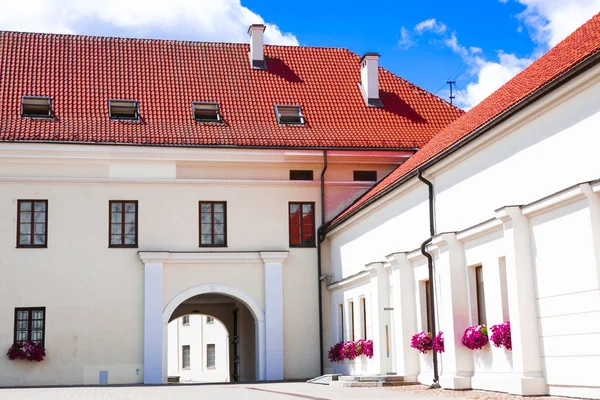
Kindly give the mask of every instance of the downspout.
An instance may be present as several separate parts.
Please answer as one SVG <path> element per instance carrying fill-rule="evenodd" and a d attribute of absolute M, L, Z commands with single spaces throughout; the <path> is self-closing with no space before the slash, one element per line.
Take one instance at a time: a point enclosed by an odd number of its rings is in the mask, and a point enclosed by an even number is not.
<path fill-rule="evenodd" d="M 421 244 L 421 253 L 427 258 L 428 262 L 429 288 L 430 295 L 429 310 L 430 319 L 429 324 L 433 338 L 435 338 L 436 334 L 435 299 L 434 283 L 433 264 L 433 258 L 431 254 L 427 252 L 426 247 L 432 240 L 435 233 L 434 208 L 434 197 L 433 184 L 423 176 L 421 168 L 418 172 L 418 176 L 419 180 L 426 184 L 428 188 L 429 221 L 430 237 Z M 434 349 L 433 354 L 433 359 L 434 379 L 433 384 L 428 388 L 439 388 L 439 377 L 437 357 L 437 353 Z"/>
<path fill-rule="evenodd" d="M 321 224 L 317 231 L 317 255 L 318 259 L 317 261 L 318 291 L 319 325 L 319 347 L 320 355 L 319 353 L 320 367 L 320 375 L 324 375 L 324 350 L 323 327 L 322 280 L 321 251 L 321 244 L 324 240 L 325 236 L 323 228 L 325 224 L 325 184 L 324 177 L 328 166 L 327 157 L 327 150 L 323 149 L 324 166 L 320 176 L 321 214 Z"/>

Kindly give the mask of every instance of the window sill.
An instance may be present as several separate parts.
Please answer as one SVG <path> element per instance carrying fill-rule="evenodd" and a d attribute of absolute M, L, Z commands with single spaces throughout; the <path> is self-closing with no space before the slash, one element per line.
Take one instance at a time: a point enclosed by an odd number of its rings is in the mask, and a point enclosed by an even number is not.
<path fill-rule="evenodd" d="M 289 247 L 292 249 L 303 249 L 301 248 L 309 249 L 313 249 L 317 247 L 316 245 L 290 245 Z"/>
<path fill-rule="evenodd" d="M 228 247 L 227 244 L 223 245 L 201 245 L 203 244 L 199 245 L 199 248 L 226 248 Z"/>
<path fill-rule="evenodd" d="M 137 243 L 136 245 L 110 245 L 107 247 L 112 248 L 138 248 L 138 247 Z"/>
<path fill-rule="evenodd" d="M 49 247 L 46 245 L 17 245 L 16 248 L 19 249 L 45 249 Z"/>
<path fill-rule="evenodd" d="M 216 367 L 206 367 L 207 370 L 216 370 Z"/>

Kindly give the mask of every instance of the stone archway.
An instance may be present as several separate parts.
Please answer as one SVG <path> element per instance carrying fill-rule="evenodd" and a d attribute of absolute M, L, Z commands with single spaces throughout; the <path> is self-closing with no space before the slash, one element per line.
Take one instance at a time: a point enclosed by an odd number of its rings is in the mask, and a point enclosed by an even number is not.
<path fill-rule="evenodd" d="M 227 296 L 239 301 L 245 305 L 251 313 L 254 318 L 255 324 L 255 342 L 256 365 L 255 367 L 257 380 L 265 380 L 266 376 L 266 362 L 265 317 L 264 312 L 257 302 L 244 292 L 237 288 L 231 286 L 220 284 L 203 284 L 185 290 L 177 295 L 168 303 L 163 312 L 162 319 L 163 334 L 162 335 L 162 373 L 163 383 L 167 382 L 167 333 L 169 320 L 176 309 L 187 300 L 194 297 L 205 294 L 219 294 Z"/>

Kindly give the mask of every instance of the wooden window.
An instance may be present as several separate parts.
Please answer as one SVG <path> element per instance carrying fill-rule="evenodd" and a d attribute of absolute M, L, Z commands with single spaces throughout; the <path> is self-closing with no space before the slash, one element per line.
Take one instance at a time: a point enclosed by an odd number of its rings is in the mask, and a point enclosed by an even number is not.
<path fill-rule="evenodd" d="M 289 243 L 290 247 L 315 247 L 315 218 L 314 214 L 315 202 L 305 202 L 301 203 L 293 202 L 289 202 Z"/>
<path fill-rule="evenodd" d="M 344 334 L 345 327 L 344 324 L 344 313 L 343 304 L 339 304 L 338 306 L 339 312 L 339 324 L 340 338 L 340 342 L 344 342 L 345 335 Z"/>
<path fill-rule="evenodd" d="M 115 120 L 132 120 L 137 121 L 139 117 L 138 103 L 133 100 L 115 100 L 111 99 L 109 102 L 109 111 L 110 119 Z"/>
<path fill-rule="evenodd" d="M 353 175 L 354 181 L 373 181 L 373 182 L 377 181 L 377 171 L 362 171 L 356 170 L 358 171 L 353 171 Z"/>
<path fill-rule="evenodd" d="M 182 324 L 185 325 L 189 325 L 190 323 L 190 319 L 189 315 L 185 315 L 184 317 L 183 315 L 183 319 Z"/>
<path fill-rule="evenodd" d="M 206 323 L 209 324 L 214 324 L 214 318 L 210 316 L 207 316 L 206 319 Z"/>
<path fill-rule="evenodd" d="M 15 311 L 14 338 L 14 342 L 25 342 L 30 341 L 42 344 L 43 348 L 45 345 L 45 318 L 46 316 L 45 307 L 36 307 L 34 308 L 16 308 Z"/>
<path fill-rule="evenodd" d="M 475 269 L 476 284 L 477 304 L 477 308 L 478 322 L 481 326 L 487 324 L 486 312 L 485 307 L 485 295 L 483 273 L 482 266 L 476 266 Z"/>
<path fill-rule="evenodd" d="M 217 123 L 222 122 L 220 114 L 219 106 L 217 103 L 203 102 L 193 102 L 192 105 L 194 120 L 198 122 L 212 122 Z"/>
<path fill-rule="evenodd" d="M 21 113 L 22 117 L 27 118 L 52 118 L 51 99 L 48 97 L 22 96 L 22 100 Z"/>
<path fill-rule="evenodd" d="M 47 247 L 47 232 L 48 210 L 48 200 L 18 200 L 17 227 L 17 247 L 32 248 L 43 248 Z"/>
<path fill-rule="evenodd" d="M 136 248 L 138 245 L 138 201 L 109 201 L 110 216 L 109 223 L 109 247 L 116 248 Z"/>
<path fill-rule="evenodd" d="M 182 368 L 185 369 L 190 369 L 190 364 L 191 366 L 190 359 L 190 346 L 188 345 L 183 345 L 182 348 Z"/>
<path fill-rule="evenodd" d="M 366 298 L 362 297 L 364 298 L 361 298 L 361 302 L 362 328 L 362 338 L 366 340 L 367 338 L 367 328 L 366 307 Z"/>
<path fill-rule="evenodd" d="M 425 324 L 426 330 L 428 333 L 431 329 L 431 305 L 432 307 L 431 300 L 431 294 L 429 280 L 427 280 L 423 282 L 425 295 L 425 313 L 426 319 Z"/>
<path fill-rule="evenodd" d="M 354 305 L 353 301 L 350 301 L 349 304 L 349 311 L 348 309 L 349 315 L 350 325 L 349 340 L 354 341 L 355 339 L 354 328 L 355 330 L 354 317 Z"/>
<path fill-rule="evenodd" d="M 313 170 L 290 170 L 290 180 L 303 180 L 312 181 L 313 179 Z"/>
<path fill-rule="evenodd" d="M 284 125 L 304 125 L 305 121 L 304 116 L 302 110 L 300 106 L 290 105 L 275 105 L 275 112 L 278 123 Z"/>
<path fill-rule="evenodd" d="M 203 201 L 199 202 L 200 224 L 200 247 L 227 247 L 226 232 L 226 202 L 210 202 Z"/>
<path fill-rule="evenodd" d="M 215 344 L 207 344 L 207 368 L 215 368 L 215 364 L 216 354 Z"/>

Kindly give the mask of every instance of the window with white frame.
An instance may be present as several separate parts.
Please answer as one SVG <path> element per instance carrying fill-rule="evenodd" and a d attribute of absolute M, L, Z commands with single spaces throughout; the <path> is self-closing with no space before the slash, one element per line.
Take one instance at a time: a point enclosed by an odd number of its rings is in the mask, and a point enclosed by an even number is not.
<path fill-rule="evenodd" d="M 338 318 L 339 326 L 339 334 L 340 342 L 344 342 L 344 313 L 343 304 L 339 304 L 338 306 L 339 320 Z"/>
<path fill-rule="evenodd" d="M 215 344 L 207 344 L 207 368 L 215 368 L 216 351 Z"/>
<path fill-rule="evenodd" d="M 475 273 L 475 281 L 477 312 L 478 324 L 483 325 L 487 324 L 487 320 L 485 304 L 485 295 L 484 280 L 482 264 L 478 266 L 474 267 Z"/>
<path fill-rule="evenodd" d="M 182 368 L 185 369 L 189 369 L 191 364 L 190 363 L 190 346 L 188 345 L 183 345 L 182 348 Z"/>
<path fill-rule="evenodd" d="M 420 287 L 421 311 L 421 325 L 423 330 L 429 332 L 431 328 L 430 326 L 431 320 L 431 296 L 429 280 L 425 280 L 420 282 Z"/>
<path fill-rule="evenodd" d="M 190 321 L 190 319 L 189 315 L 186 315 L 182 317 L 182 324 L 185 325 L 189 325 Z"/>
<path fill-rule="evenodd" d="M 355 331 L 354 307 L 354 303 L 351 299 L 348 303 L 349 325 L 350 323 L 349 332 L 349 340 L 354 341 L 355 339 L 355 335 L 354 331 Z"/>
<path fill-rule="evenodd" d="M 360 311 L 361 333 L 361 338 L 363 339 L 367 339 L 367 323 L 366 302 L 366 298 L 361 296 L 360 301 Z"/>

